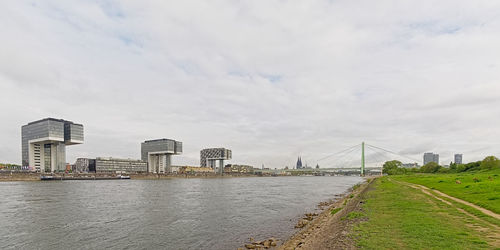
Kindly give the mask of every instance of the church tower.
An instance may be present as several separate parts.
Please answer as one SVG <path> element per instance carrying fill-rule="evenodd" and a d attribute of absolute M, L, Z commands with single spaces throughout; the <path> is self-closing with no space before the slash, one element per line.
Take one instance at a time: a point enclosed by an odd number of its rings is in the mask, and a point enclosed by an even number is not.
<path fill-rule="evenodd" d="M 302 169 L 303 168 L 302 165 L 301 157 L 299 156 L 297 161 L 296 168 L 297 169 Z"/>

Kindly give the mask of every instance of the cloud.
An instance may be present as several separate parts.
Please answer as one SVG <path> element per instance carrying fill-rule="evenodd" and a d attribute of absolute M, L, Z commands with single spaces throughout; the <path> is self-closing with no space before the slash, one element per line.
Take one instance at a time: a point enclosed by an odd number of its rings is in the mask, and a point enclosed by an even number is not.
<path fill-rule="evenodd" d="M 500 21 L 496 11 L 500 4 L 493 1 L 442 1 L 438 3 L 415 1 L 383 1 L 379 2 L 319 1 L 304 2 L 285 1 L 222 1 L 206 2 L 184 1 L 76 1 L 69 3 L 54 1 L 35 2 L 19 1 L 4 3 L 0 13 L 0 87 L 2 111 L 0 161 L 20 162 L 20 125 L 48 116 L 72 120 L 85 125 L 86 141 L 83 145 L 68 147 L 68 161 L 80 156 L 109 156 L 139 158 L 140 141 L 156 138 L 173 138 L 184 142 L 184 154 L 173 159 L 177 164 L 198 164 L 199 150 L 206 147 L 227 147 L 233 149 L 233 162 L 274 167 L 292 166 L 299 154 L 312 165 L 321 157 L 363 141 L 406 153 L 419 160 L 424 151 L 442 152 L 443 163 L 451 160 L 453 152 L 464 153 L 466 159 L 475 160 L 489 154 L 498 154 L 498 133 L 500 91 L 498 63 L 500 35 Z"/>

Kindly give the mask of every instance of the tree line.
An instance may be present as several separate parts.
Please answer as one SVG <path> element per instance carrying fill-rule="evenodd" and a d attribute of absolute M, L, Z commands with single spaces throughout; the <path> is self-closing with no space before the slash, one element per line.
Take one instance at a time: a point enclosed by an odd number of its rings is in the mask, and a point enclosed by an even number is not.
<path fill-rule="evenodd" d="M 415 173 L 457 173 L 470 171 L 500 169 L 500 161 L 497 157 L 493 156 L 489 156 L 481 161 L 471 162 L 466 164 L 462 164 L 450 163 L 450 167 L 444 167 L 434 162 L 430 162 L 419 168 L 406 168 L 402 167 L 402 162 L 396 160 L 388 161 L 383 164 L 383 173 L 390 175 L 401 175 Z"/>

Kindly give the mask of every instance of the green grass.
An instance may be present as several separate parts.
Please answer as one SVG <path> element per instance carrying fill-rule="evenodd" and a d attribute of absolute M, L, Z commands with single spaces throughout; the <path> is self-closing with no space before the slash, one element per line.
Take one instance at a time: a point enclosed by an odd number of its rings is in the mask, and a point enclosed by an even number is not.
<path fill-rule="evenodd" d="M 346 215 L 347 216 L 342 217 L 342 220 L 348 219 L 350 220 L 358 218 L 364 217 L 367 215 L 361 212 L 353 211 Z"/>
<path fill-rule="evenodd" d="M 374 189 L 368 191 L 364 196 L 363 214 L 368 219 L 355 226 L 353 234 L 357 241 L 359 247 L 370 249 L 471 249 L 492 248 L 487 242 L 489 241 L 484 232 L 477 231 L 468 226 L 472 224 L 483 225 L 469 217 L 465 217 L 456 209 L 449 206 L 426 195 L 420 191 L 395 182 L 385 177 L 376 180 L 373 184 Z"/>
<path fill-rule="evenodd" d="M 495 170 L 471 172 L 466 172 L 454 174 L 422 174 L 394 176 L 390 176 L 396 180 L 397 180 L 420 184 L 472 203 L 490 210 L 497 213 L 500 213 L 500 169 Z M 460 184 L 455 183 L 458 179 L 462 183 Z"/>
<path fill-rule="evenodd" d="M 330 211 L 331 215 L 333 215 L 340 211 L 342 208 L 343 207 L 336 207 L 338 208 L 334 208 Z"/>

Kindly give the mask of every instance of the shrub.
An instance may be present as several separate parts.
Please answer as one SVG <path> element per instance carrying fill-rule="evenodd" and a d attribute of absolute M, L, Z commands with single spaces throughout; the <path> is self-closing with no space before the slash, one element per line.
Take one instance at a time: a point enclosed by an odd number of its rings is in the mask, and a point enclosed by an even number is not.
<path fill-rule="evenodd" d="M 463 172 L 467 169 L 465 169 L 465 165 L 461 164 L 456 167 L 456 172 L 461 173 L 459 172 Z"/>
<path fill-rule="evenodd" d="M 440 167 L 442 168 L 439 168 L 438 172 L 441 173 L 446 173 L 450 172 L 450 170 L 446 168 Z"/>
<path fill-rule="evenodd" d="M 476 161 L 478 162 L 474 162 L 468 163 L 464 165 L 465 169 L 464 171 L 468 171 L 479 170 L 480 168 L 481 163 L 483 162 L 480 161 Z"/>
<path fill-rule="evenodd" d="M 435 173 L 439 171 L 441 167 L 441 166 L 434 162 L 430 162 L 420 168 L 420 171 L 424 173 Z"/>
<path fill-rule="evenodd" d="M 487 156 L 480 164 L 480 169 L 485 170 L 489 170 L 496 169 L 500 168 L 500 160 L 494 156 Z"/>

